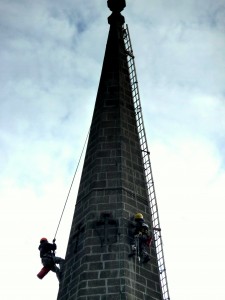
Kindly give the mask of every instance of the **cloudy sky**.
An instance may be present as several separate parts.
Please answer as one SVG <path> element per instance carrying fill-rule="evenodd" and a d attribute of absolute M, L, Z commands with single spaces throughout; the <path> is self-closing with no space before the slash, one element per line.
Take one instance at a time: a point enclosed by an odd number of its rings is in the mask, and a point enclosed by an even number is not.
<path fill-rule="evenodd" d="M 52 272 L 41 281 L 35 276 L 41 268 L 38 250 L 39 239 L 43 236 L 53 239 L 66 198 L 91 121 L 109 27 L 106 19 L 110 13 L 104 0 L 38 0 L 0 0 L 0 63 L 1 69 L 0 92 L 0 229 L 1 245 L 0 300 L 56 299 L 59 283 Z M 127 6 L 123 13 L 129 26 L 134 52 L 145 125 L 150 151 L 159 210 L 170 295 L 172 300 L 225 299 L 224 283 L 225 253 L 224 231 L 225 227 L 225 82 L 225 0 L 127 0 Z M 64 257 L 75 203 L 80 171 L 79 169 L 57 236 L 58 256 Z"/>

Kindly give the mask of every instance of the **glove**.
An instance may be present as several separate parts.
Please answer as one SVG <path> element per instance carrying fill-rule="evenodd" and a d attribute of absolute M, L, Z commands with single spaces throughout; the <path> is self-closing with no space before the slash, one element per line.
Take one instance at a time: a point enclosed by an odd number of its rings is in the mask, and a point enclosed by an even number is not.
<path fill-rule="evenodd" d="M 135 245 L 131 245 L 131 249 L 132 251 L 136 251 L 136 246 Z"/>
<path fill-rule="evenodd" d="M 54 243 L 55 243 L 56 239 L 54 237 L 53 242 Z"/>

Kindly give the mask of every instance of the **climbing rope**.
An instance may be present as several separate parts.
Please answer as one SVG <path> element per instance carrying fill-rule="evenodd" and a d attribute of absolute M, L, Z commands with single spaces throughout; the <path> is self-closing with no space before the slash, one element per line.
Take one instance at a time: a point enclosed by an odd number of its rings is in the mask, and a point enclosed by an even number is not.
<path fill-rule="evenodd" d="M 87 142 L 90 130 L 89 128 L 88 134 L 87 134 L 83 148 L 78 162 L 74 175 L 69 189 L 65 202 L 60 218 L 58 224 L 54 237 L 54 240 L 56 240 L 56 236 L 62 219 L 65 209 L 66 205 L 68 201 L 69 196 L 74 182 L 76 175 L 81 159 L 83 155 L 84 150 Z"/>

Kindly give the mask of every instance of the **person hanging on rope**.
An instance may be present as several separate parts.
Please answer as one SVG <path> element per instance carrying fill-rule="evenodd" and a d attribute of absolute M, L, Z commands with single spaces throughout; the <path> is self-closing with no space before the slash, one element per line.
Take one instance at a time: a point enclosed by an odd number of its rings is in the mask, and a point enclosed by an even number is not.
<path fill-rule="evenodd" d="M 151 234 L 149 230 L 149 226 L 145 223 L 143 216 L 141 213 L 136 213 L 134 217 L 135 221 L 131 246 L 131 252 L 129 256 L 131 257 L 135 255 L 142 258 L 142 263 L 147 263 L 150 259 L 149 253 L 149 249 L 152 239 L 152 238 Z"/>
<path fill-rule="evenodd" d="M 52 271 L 53 272 L 55 272 L 57 277 L 59 281 L 61 280 L 62 272 L 62 266 L 64 262 L 64 259 L 55 256 L 55 250 L 57 249 L 57 245 L 55 243 L 55 239 L 53 239 L 53 243 L 52 244 L 48 242 L 47 238 L 41 238 L 39 247 L 38 248 L 40 252 L 40 255 L 42 263 L 44 267 L 45 268 Z M 55 265 L 58 264 L 59 264 L 60 268 Z"/>

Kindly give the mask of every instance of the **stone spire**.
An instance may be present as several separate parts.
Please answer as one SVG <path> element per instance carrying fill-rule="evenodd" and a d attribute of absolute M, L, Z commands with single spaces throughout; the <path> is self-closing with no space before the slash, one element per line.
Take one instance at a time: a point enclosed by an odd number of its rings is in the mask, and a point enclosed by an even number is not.
<path fill-rule="evenodd" d="M 153 243 L 150 250 L 151 260 L 146 264 L 139 263 L 136 258 L 129 258 L 131 237 L 130 227 L 134 213 L 141 212 L 144 216 L 146 223 L 151 224 L 151 217 L 139 139 L 137 128 L 130 80 L 127 61 L 127 55 L 124 44 L 124 18 L 120 13 L 126 5 L 124 0 L 108 0 L 108 6 L 113 13 L 108 19 L 110 27 L 103 65 L 95 105 L 88 144 L 75 209 L 68 245 L 63 276 L 59 289 L 58 300 L 156 300 L 162 299 L 156 253 Z"/>

